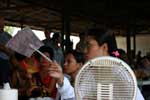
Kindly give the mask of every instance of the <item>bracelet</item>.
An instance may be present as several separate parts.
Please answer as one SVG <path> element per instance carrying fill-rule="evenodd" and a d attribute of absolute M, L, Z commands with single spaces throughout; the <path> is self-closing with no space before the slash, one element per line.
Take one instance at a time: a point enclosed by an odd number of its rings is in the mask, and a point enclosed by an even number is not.
<path fill-rule="evenodd" d="M 63 80 L 62 84 L 58 84 L 60 88 L 61 87 L 64 85 L 64 81 Z"/>
<path fill-rule="evenodd" d="M 64 78 L 63 76 L 63 80 L 61 84 L 58 83 L 59 87 L 62 87 L 64 84 Z"/>

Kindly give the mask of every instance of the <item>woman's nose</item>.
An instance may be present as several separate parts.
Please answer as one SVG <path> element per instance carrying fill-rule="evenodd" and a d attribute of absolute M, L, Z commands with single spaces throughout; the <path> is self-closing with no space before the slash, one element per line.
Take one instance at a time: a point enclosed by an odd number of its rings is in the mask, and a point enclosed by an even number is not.
<path fill-rule="evenodd" d="M 67 62 L 64 62 L 64 66 L 68 65 L 67 64 Z"/>

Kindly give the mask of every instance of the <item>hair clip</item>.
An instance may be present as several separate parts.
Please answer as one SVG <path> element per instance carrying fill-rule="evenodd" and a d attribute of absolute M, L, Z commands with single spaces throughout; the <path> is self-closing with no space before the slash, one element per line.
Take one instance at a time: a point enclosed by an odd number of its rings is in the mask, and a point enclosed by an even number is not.
<path fill-rule="evenodd" d="M 112 54 L 116 57 L 120 57 L 120 53 L 117 51 L 113 51 Z"/>

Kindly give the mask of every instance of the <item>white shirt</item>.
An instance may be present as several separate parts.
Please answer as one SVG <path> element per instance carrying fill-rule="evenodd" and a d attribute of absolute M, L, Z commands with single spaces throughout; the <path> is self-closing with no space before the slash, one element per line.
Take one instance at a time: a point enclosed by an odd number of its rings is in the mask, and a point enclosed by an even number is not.
<path fill-rule="evenodd" d="M 141 92 L 137 86 L 137 89 L 136 100 L 145 100 L 142 94 L 141 93 Z"/>
<path fill-rule="evenodd" d="M 65 77 L 64 78 L 63 86 L 61 88 L 57 83 L 56 86 L 57 88 L 59 93 L 61 96 L 61 100 L 73 98 L 75 98 L 74 88 L 72 87 L 69 80 Z"/>

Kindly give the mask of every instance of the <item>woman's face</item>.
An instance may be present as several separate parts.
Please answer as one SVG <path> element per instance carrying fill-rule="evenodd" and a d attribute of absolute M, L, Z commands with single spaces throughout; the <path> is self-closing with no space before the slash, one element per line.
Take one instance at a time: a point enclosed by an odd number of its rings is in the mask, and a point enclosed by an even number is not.
<path fill-rule="evenodd" d="M 40 59 L 40 65 L 43 67 L 49 67 L 50 63 L 48 60 L 41 56 Z M 50 54 L 47 52 L 42 53 L 49 58 L 50 58 Z"/>
<path fill-rule="evenodd" d="M 64 68 L 64 72 L 69 75 L 73 74 L 74 73 L 75 73 L 80 69 L 81 65 L 79 62 L 78 64 L 73 55 L 74 54 L 69 53 L 71 54 L 67 54 L 67 56 L 65 58 Z"/>
<path fill-rule="evenodd" d="M 88 36 L 87 41 L 87 49 L 85 51 L 85 56 L 86 60 L 89 60 L 95 57 L 102 56 L 104 56 L 108 54 L 107 46 L 105 42 L 103 45 L 99 46 L 97 41 L 90 36 Z"/>

